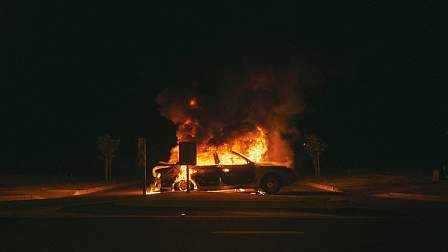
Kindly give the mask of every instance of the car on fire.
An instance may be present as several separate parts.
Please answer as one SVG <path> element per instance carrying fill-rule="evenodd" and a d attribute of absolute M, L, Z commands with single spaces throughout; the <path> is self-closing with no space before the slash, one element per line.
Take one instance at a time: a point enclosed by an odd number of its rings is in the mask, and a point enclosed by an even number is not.
<path fill-rule="evenodd" d="M 205 190 L 228 189 L 251 188 L 259 189 L 268 194 L 275 194 L 284 186 L 293 184 L 297 179 L 297 174 L 294 169 L 289 168 L 280 165 L 255 163 L 248 158 L 237 152 L 232 151 L 233 154 L 238 156 L 244 160 L 243 164 L 239 164 L 231 165 L 221 164 L 218 155 L 214 152 L 215 165 L 199 165 L 189 166 L 190 176 L 190 190 Z M 154 177 L 154 185 L 155 190 L 161 190 L 168 189 L 173 191 L 180 190 L 187 190 L 187 184 L 186 179 L 182 180 L 177 179 L 178 175 L 181 171 L 181 165 L 177 164 L 160 163 L 160 165 L 154 167 L 152 173 Z"/>

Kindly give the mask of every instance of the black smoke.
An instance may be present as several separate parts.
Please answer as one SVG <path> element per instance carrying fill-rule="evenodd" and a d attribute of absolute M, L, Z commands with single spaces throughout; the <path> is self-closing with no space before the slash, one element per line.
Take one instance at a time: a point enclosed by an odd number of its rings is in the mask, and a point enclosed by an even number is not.
<path fill-rule="evenodd" d="M 324 71 L 321 62 L 308 56 L 300 57 L 296 51 L 283 48 L 274 50 L 268 46 L 261 46 L 254 48 L 245 46 L 242 50 L 233 51 L 230 55 L 217 54 L 196 58 L 186 61 L 184 66 L 185 72 L 177 79 L 177 83 L 158 95 L 157 101 L 160 106 L 161 114 L 179 126 L 177 134 L 178 140 L 196 140 L 200 146 L 218 146 L 247 133 L 255 132 L 258 126 L 264 131 L 268 140 L 267 159 L 271 161 L 291 164 L 294 159 L 294 153 L 290 146 L 299 136 L 299 131 L 293 121 L 294 116 L 303 112 L 306 107 L 303 97 L 303 90 L 310 86 L 320 85 L 323 80 Z M 193 98 L 196 102 L 195 107 L 189 104 Z"/>

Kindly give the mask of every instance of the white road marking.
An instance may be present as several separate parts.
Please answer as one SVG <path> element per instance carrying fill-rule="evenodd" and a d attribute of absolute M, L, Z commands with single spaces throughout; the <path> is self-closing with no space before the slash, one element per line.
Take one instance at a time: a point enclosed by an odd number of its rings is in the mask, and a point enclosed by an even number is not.
<path fill-rule="evenodd" d="M 296 235 L 303 235 L 306 233 L 302 231 L 212 231 L 211 234 L 277 234 Z"/>

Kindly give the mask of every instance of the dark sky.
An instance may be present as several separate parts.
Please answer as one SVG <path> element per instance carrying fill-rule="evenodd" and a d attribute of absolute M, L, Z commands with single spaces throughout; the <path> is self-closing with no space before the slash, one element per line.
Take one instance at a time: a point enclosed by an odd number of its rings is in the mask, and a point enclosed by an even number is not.
<path fill-rule="evenodd" d="M 335 167 L 344 167 L 349 162 L 362 166 L 409 166 L 426 167 L 446 164 L 448 152 L 448 73 L 448 7 L 443 1 L 363 1 L 359 3 L 334 1 L 197 1 L 1 1 L 0 6 L 0 72 L 2 125 L 1 152 L 2 158 L 1 169 L 17 170 L 36 165 L 55 167 L 65 160 L 97 159 L 96 138 L 106 132 L 122 142 L 117 156 L 126 162 L 133 162 L 138 136 L 146 136 L 155 159 L 166 159 L 175 140 L 175 126 L 159 114 L 156 96 L 167 88 L 179 85 L 186 78 L 197 78 L 230 67 L 251 65 L 262 70 L 264 62 L 279 68 L 285 67 L 291 59 L 298 60 L 306 71 L 301 91 L 306 110 L 295 117 L 295 124 L 301 133 L 315 132 L 327 143 L 326 162 Z M 247 55 L 260 60 L 242 63 Z"/>

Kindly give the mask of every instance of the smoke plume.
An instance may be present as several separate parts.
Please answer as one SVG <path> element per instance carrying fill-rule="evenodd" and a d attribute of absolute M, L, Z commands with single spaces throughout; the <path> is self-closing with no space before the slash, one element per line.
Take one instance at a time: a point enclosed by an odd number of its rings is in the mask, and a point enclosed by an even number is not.
<path fill-rule="evenodd" d="M 296 140 L 299 135 L 297 128 L 293 123 L 293 117 L 303 111 L 305 106 L 301 97 L 301 92 L 303 85 L 309 85 L 319 79 L 320 74 L 308 64 L 300 64 L 304 61 L 289 59 L 281 63 L 268 57 L 254 57 L 245 55 L 235 62 L 224 64 L 208 64 L 207 62 L 196 68 L 189 69 L 188 73 L 182 76 L 176 85 L 159 94 L 157 100 L 162 115 L 171 120 L 178 126 L 177 136 L 178 140 L 195 140 L 200 148 L 223 145 L 238 137 L 254 134 L 260 128 L 266 135 L 268 148 L 263 161 L 281 163 L 291 166 L 294 159 L 294 153 L 290 146 Z M 314 76 L 310 78 L 310 71 L 314 71 Z M 265 61 L 260 63 L 260 59 Z"/>

